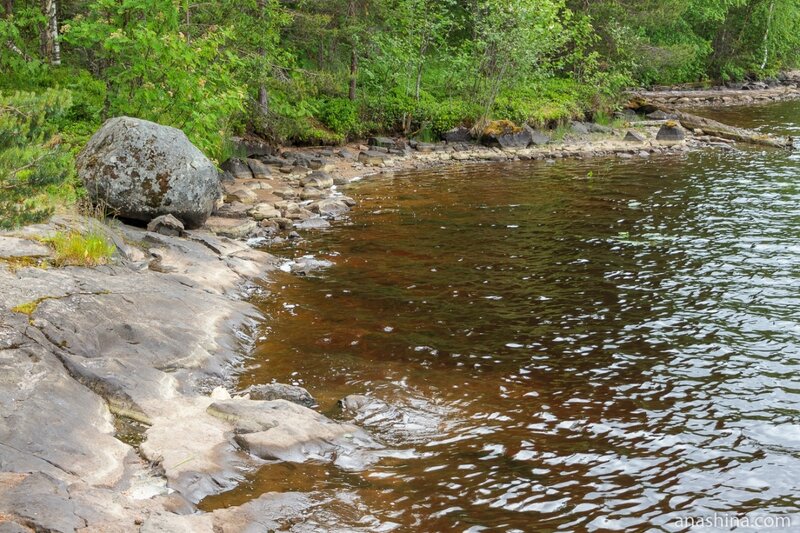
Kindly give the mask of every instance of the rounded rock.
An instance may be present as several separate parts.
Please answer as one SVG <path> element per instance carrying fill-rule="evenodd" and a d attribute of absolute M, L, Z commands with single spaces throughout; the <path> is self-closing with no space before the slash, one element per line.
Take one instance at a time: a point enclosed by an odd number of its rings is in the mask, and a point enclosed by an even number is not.
<path fill-rule="evenodd" d="M 78 172 L 92 201 L 110 207 L 122 218 L 148 222 L 161 215 L 172 214 L 189 228 L 199 228 L 207 220 L 221 195 L 220 176 L 216 167 L 198 148 L 193 145 L 181 130 L 130 117 L 117 117 L 109 120 L 97 131 L 76 159 Z"/>

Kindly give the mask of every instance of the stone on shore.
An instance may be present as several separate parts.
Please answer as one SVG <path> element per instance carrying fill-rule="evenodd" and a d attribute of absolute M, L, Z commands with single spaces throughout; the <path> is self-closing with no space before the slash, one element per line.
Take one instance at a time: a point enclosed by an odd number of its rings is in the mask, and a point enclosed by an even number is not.
<path fill-rule="evenodd" d="M 646 117 L 651 120 L 664 120 L 673 119 L 676 117 L 661 110 L 657 110 L 647 114 Z"/>
<path fill-rule="evenodd" d="M 467 127 L 459 126 L 445 132 L 442 136 L 443 140 L 448 143 L 466 143 L 474 141 L 474 138 L 471 132 Z"/>
<path fill-rule="evenodd" d="M 358 158 L 359 162 L 365 165 L 375 166 L 379 166 L 386 163 L 389 158 L 388 154 L 372 150 L 359 153 Z"/>
<path fill-rule="evenodd" d="M 258 199 L 257 194 L 252 190 L 243 186 L 238 186 L 231 189 L 225 193 L 225 202 L 228 203 L 239 202 L 245 204 L 254 204 Z"/>
<path fill-rule="evenodd" d="M 0 236 L 0 259 L 35 258 L 47 257 L 51 255 L 51 249 L 43 244 L 38 243 L 30 240 L 6 236 Z"/>
<path fill-rule="evenodd" d="M 220 168 L 232 175 L 234 179 L 253 179 L 253 174 L 247 162 L 237 158 L 231 158 L 221 164 Z"/>
<path fill-rule="evenodd" d="M 526 148 L 532 141 L 532 136 L 530 128 L 522 128 L 507 120 L 490 122 L 484 130 L 481 139 L 483 144 L 490 146 L 498 146 L 502 148 Z"/>
<path fill-rule="evenodd" d="M 589 123 L 585 125 L 590 133 L 610 134 L 613 133 L 613 128 L 599 124 L 595 123 Z"/>
<path fill-rule="evenodd" d="M 257 222 L 249 219 L 231 218 L 225 218 L 213 216 L 208 219 L 205 226 L 208 230 L 215 234 L 233 239 L 244 239 L 254 232 L 258 227 Z"/>
<path fill-rule="evenodd" d="M 248 167 L 252 174 L 252 177 L 256 179 L 267 179 L 271 177 L 271 173 L 270 169 L 267 165 L 260 161 L 256 159 L 247 159 L 246 162 Z"/>
<path fill-rule="evenodd" d="M 272 205 L 273 204 L 262 203 L 257 205 L 248 212 L 249 216 L 257 221 L 261 221 L 267 219 L 272 219 L 281 217 L 281 212 Z"/>
<path fill-rule="evenodd" d="M 119 217 L 147 222 L 161 215 L 172 214 L 190 228 L 200 227 L 211 214 L 221 193 L 219 172 L 214 165 L 180 130 L 143 120 L 127 117 L 116 117 L 107 121 L 90 140 L 76 160 L 78 172 L 92 201 L 96 204 L 105 205 L 115 211 Z"/>
<path fill-rule="evenodd" d="M 329 174 L 322 171 L 315 171 L 301 180 L 301 185 L 304 187 L 311 187 L 319 189 L 331 188 L 334 184 L 334 178 Z"/>
<path fill-rule="evenodd" d="M 642 134 L 634 130 L 628 130 L 623 140 L 627 142 L 644 142 L 645 138 Z"/>
<path fill-rule="evenodd" d="M 675 121 L 668 121 L 657 131 L 656 140 L 660 141 L 677 142 L 685 140 L 685 131 Z"/>
<path fill-rule="evenodd" d="M 339 455 L 349 455 L 357 446 L 361 447 L 376 448 L 377 446 L 364 432 L 354 425 L 337 423 L 310 409 L 284 400 L 263 401 L 234 399 L 214 402 L 208 407 L 208 413 L 233 425 L 236 432 L 236 441 L 243 448 L 261 459 L 300 462 L 311 460 L 336 461 Z"/>
<path fill-rule="evenodd" d="M 589 129 L 585 123 L 578 121 L 572 121 L 570 127 L 572 133 L 579 135 L 584 135 L 589 133 Z"/>
<path fill-rule="evenodd" d="M 183 235 L 185 231 L 184 225 L 172 215 L 163 215 L 154 219 L 148 223 L 147 228 L 148 231 L 165 235 L 178 237 Z"/>
<path fill-rule="evenodd" d="M 387 137 L 372 137 L 368 139 L 369 146 L 372 146 L 386 149 L 390 149 L 395 148 L 396 142 L 395 140 Z"/>
<path fill-rule="evenodd" d="M 523 127 L 530 132 L 531 138 L 531 144 L 538 146 L 546 145 L 551 142 L 551 137 L 543 132 L 539 130 L 534 129 L 527 125 Z"/>

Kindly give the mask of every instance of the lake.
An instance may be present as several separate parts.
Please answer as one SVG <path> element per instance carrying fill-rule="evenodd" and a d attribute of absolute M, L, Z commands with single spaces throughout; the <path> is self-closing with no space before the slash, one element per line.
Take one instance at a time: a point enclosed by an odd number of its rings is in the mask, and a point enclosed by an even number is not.
<path fill-rule="evenodd" d="M 277 464 L 265 466 L 234 491 L 207 499 L 205 508 L 237 504 L 269 491 L 315 492 L 321 499 L 304 527 L 347 530 L 464 531 L 688 530 L 685 520 L 692 517 L 783 517 L 800 528 L 800 523 L 800 390 L 800 155 L 772 150 L 745 149 L 648 158 L 567 160 L 466 166 L 367 179 L 348 191 L 360 202 L 347 220 L 298 244 L 270 249 L 281 256 L 313 255 L 334 265 L 307 277 L 277 274 L 271 292 L 258 301 L 268 318 L 253 360 L 242 376 L 242 386 L 276 380 L 308 387 L 325 413 L 347 421 L 336 402 L 348 394 L 367 394 L 386 403 L 387 409 L 355 418 L 378 439 L 403 455 L 351 473 L 326 464 Z M 800 103 L 704 112 L 711 117 L 776 133 L 800 133 Z"/>

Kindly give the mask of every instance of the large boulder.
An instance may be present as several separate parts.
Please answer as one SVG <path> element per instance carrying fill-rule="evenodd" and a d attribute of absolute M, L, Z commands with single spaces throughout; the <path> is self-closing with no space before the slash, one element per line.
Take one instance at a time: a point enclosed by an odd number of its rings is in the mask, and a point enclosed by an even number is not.
<path fill-rule="evenodd" d="M 551 142 L 551 137 L 543 132 L 539 130 L 534 129 L 527 125 L 522 127 L 529 132 L 531 136 L 531 144 L 536 146 L 540 146 L 545 145 Z"/>
<path fill-rule="evenodd" d="M 90 140 L 77 159 L 77 169 L 93 202 L 106 205 L 123 218 L 148 222 L 161 215 L 171 214 L 183 222 L 187 228 L 199 228 L 207 220 L 221 195 L 220 176 L 215 166 L 180 130 L 143 120 L 127 117 L 117 117 L 107 121 Z"/>
<path fill-rule="evenodd" d="M 672 121 L 668 121 L 663 124 L 657 133 L 656 140 L 670 142 L 679 142 L 685 140 L 685 131 L 679 126 L 677 122 Z"/>
<path fill-rule="evenodd" d="M 467 127 L 459 126 L 445 132 L 442 136 L 443 140 L 448 143 L 463 143 L 472 142 L 474 138 L 471 132 Z"/>

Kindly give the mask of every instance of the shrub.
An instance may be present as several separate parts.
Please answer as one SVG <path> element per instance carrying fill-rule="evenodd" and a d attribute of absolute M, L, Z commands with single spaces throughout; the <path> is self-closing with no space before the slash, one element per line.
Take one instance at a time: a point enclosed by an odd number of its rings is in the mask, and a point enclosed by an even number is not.
<path fill-rule="evenodd" d="M 40 94 L 19 92 L 9 95 L 0 95 L 0 228 L 7 229 L 26 224 L 39 222 L 50 216 L 54 208 L 48 194 L 48 189 L 52 191 L 69 180 L 74 174 L 72 156 L 62 145 L 62 138 L 55 132 L 56 125 L 70 108 L 71 100 L 69 92 L 60 90 L 48 90 Z"/>
<path fill-rule="evenodd" d="M 331 98 L 321 102 L 319 106 L 317 116 L 324 125 L 334 132 L 340 135 L 347 136 L 356 132 L 359 120 L 358 108 L 355 102 L 342 98 Z"/>

